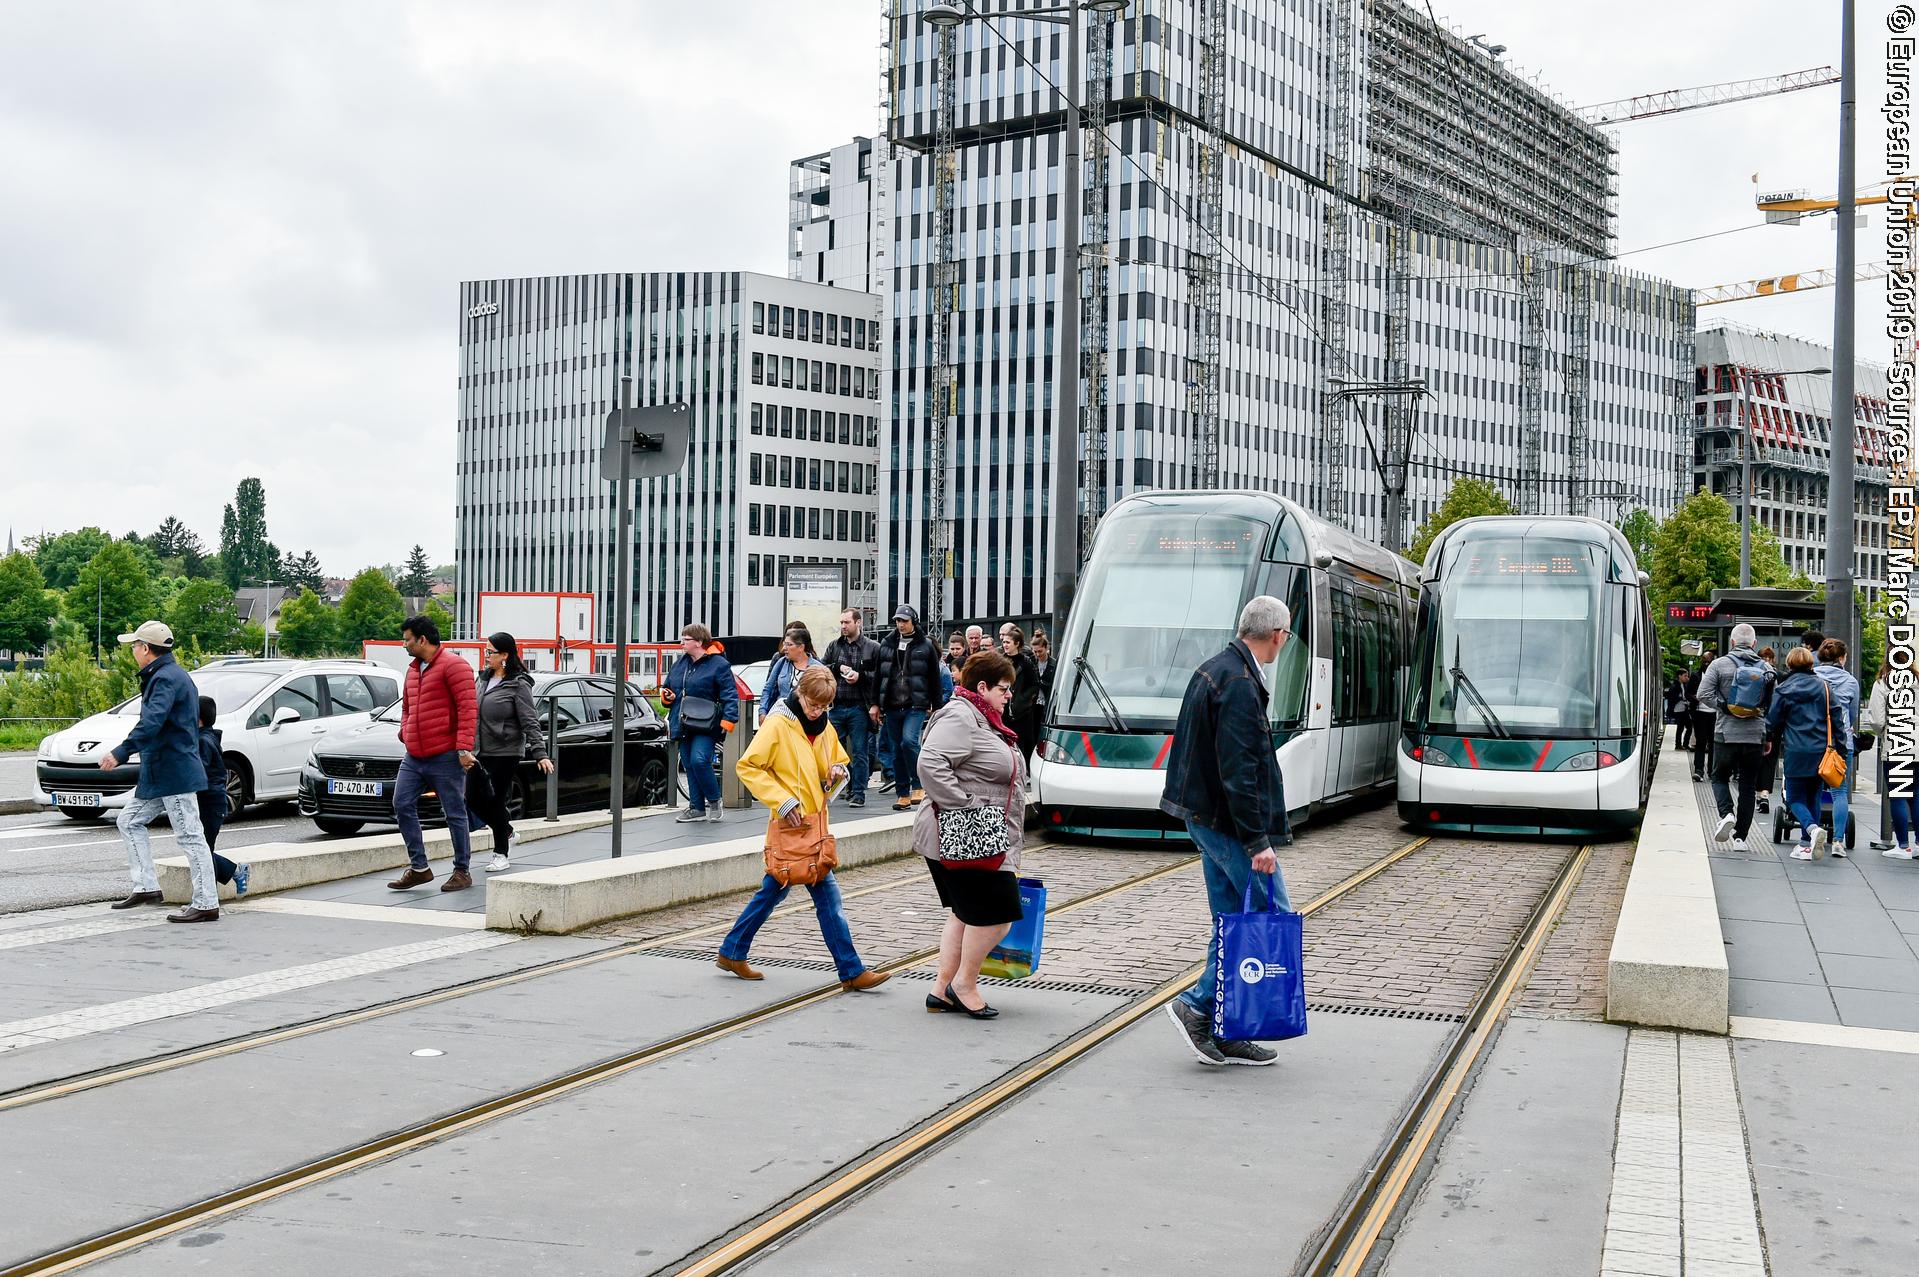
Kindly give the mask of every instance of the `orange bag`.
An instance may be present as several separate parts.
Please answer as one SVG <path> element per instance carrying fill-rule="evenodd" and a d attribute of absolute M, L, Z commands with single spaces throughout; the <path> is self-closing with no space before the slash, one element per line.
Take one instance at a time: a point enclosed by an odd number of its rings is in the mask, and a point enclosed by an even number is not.
<path fill-rule="evenodd" d="M 776 815 L 769 820 L 764 854 L 767 873 L 783 886 L 804 886 L 820 883 L 838 864 L 836 838 L 828 832 L 827 813 L 823 811 L 805 816 L 805 826 L 790 828 Z"/>
<path fill-rule="evenodd" d="M 1837 789 L 1844 786 L 1847 773 L 1846 757 L 1833 748 L 1833 735 L 1831 713 L 1831 692 L 1829 683 L 1824 689 L 1826 704 L 1827 747 L 1818 768 L 1818 776 L 1827 787 Z"/>

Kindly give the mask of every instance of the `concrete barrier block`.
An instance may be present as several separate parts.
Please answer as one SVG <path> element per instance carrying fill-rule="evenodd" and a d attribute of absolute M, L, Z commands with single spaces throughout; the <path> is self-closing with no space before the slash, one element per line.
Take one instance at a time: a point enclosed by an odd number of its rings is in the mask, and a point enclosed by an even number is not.
<path fill-rule="evenodd" d="M 1668 748 L 1658 764 L 1608 962 L 1607 1019 L 1620 1022 L 1725 1034 L 1728 1026 L 1729 975 L 1705 835 L 1691 786 L 1688 758 Z"/>
<path fill-rule="evenodd" d="M 532 870 L 496 879 L 487 885 L 487 924 L 490 928 L 564 934 L 614 919 L 757 888 L 764 875 L 763 833 L 755 833 L 717 844 Z M 912 854 L 912 814 L 896 814 L 858 820 L 835 828 L 840 864 L 848 868 Z"/>
<path fill-rule="evenodd" d="M 399 868 L 409 863 L 403 840 L 397 831 L 307 843 L 265 843 L 237 849 L 231 858 L 250 865 L 249 898 Z M 516 826 L 517 841 L 523 844 L 611 824 L 610 813 L 601 811 L 563 816 L 551 824 L 540 819 L 524 820 Z M 190 876 L 184 855 L 157 859 L 156 868 L 163 896 L 168 902 L 185 903 L 191 898 Z M 452 858 L 451 835 L 442 827 L 422 831 L 429 861 Z M 481 829 L 472 834 L 472 848 L 475 856 L 491 848 L 491 832 Z M 628 814 L 636 816 L 669 812 L 670 807 L 640 809 Z M 221 900 L 235 898 L 231 883 L 220 886 Z"/>

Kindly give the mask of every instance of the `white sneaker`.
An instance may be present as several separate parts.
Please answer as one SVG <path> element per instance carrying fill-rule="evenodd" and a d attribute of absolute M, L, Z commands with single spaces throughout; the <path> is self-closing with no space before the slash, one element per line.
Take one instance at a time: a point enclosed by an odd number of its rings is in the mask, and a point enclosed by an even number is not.
<path fill-rule="evenodd" d="M 490 873 L 502 871 L 510 868 L 510 858 L 505 852 L 495 852 L 486 867 L 486 872 Z"/>
<path fill-rule="evenodd" d="M 724 819 L 723 809 L 717 805 L 708 809 L 706 816 L 707 821 L 711 823 L 721 823 Z"/>
<path fill-rule="evenodd" d="M 1748 851 L 1748 844 L 1746 839 L 1736 837 L 1731 842 L 1731 849 L 1742 853 Z"/>
<path fill-rule="evenodd" d="M 1815 825 L 1810 834 L 1811 859 L 1822 859 L 1826 855 L 1829 835 L 1823 826 Z"/>
<path fill-rule="evenodd" d="M 1848 858 L 1848 853 L 1842 840 L 1834 840 L 1829 849 L 1829 854 L 1835 858 Z"/>
<path fill-rule="evenodd" d="M 1720 818 L 1713 835 L 1715 841 L 1724 841 L 1734 828 L 1736 823 L 1735 814 L 1727 813 Z"/>
<path fill-rule="evenodd" d="M 1881 853 L 1883 857 L 1909 861 L 1915 859 L 1915 853 L 1911 848 L 1897 846 L 1886 849 Z"/>
<path fill-rule="evenodd" d="M 1805 861 L 1811 861 L 1814 857 L 1812 852 L 1804 846 L 1796 847 L 1790 854 L 1791 859 Z"/>

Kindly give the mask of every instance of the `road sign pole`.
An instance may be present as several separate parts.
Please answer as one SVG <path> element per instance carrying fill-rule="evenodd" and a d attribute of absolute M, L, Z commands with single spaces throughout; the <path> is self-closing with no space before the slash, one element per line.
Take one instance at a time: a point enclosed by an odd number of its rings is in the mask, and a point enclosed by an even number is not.
<path fill-rule="evenodd" d="M 623 425 L 619 453 L 616 575 L 614 599 L 616 664 L 614 684 L 614 728 L 611 753 L 610 809 L 612 817 L 611 832 L 611 857 L 621 858 L 626 724 L 626 674 L 628 659 L 631 557 L 631 456 L 630 425 Z"/>

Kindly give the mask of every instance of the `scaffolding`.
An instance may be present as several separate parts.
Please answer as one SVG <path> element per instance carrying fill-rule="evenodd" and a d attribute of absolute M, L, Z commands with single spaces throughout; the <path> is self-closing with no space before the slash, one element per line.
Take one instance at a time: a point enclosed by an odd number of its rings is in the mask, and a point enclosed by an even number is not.
<path fill-rule="evenodd" d="M 1218 488 L 1221 482 L 1219 373 L 1222 320 L 1221 269 L 1224 250 L 1224 171 L 1226 158 L 1227 12 L 1229 0 L 1194 0 L 1201 11 L 1198 33 L 1198 104 L 1202 131 L 1196 137 L 1197 244 L 1189 251 L 1193 326 L 1188 378 L 1189 416 L 1192 424 L 1191 485 L 1198 488 Z"/>
<path fill-rule="evenodd" d="M 1108 373 L 1110 270 L 1110 148 L 1108 133 L 1116 14 L 1094 12 L 1089 37 L 1088 81 L 1082 115 L 1085 140 L 1083 227 L 1078 292 L 1084 311 L 1081 332 L 1081 368 L 1084 383 L 1080 432 L 1080 555 L 1089 554 L 1096 527 L 1106 508 L 1109 491 L 1108 456 Z"/>
<path fill-rule="evenodd" d="M 1334 381 L 1349 376 L 1350 325 L 1348 299 L 1353 258 L 1352 247 L 1353 216 L 1350 202 L 1354 194 L 1351 160 L 1355 74 L 1353 0 L 1331 0 L 1326 7 L 1331 81 L 1328 91 L 1325 178 L 1329 189 L 1323 197 L 1322 276 L 1319 337 L 1322 351 L 1321 444 L 1319 463 L 1320 516 L 1339 527 L 1351 526 L 1346 428 L 1347 406 Z"/>
<path fill-rule="evenodd" d="M 936 122 L 933 155 L 933 223 L 934 257 L 929 315 L 933 340 L 930 364 L 933 385 L 927 460 L 923 491 L 929 518 L 928 589 L 925 624 L 929 632 L 939 633 L 947 615 L 946 583 L 952 576 L 951 534 L 946 512 L 946 470 L 949 423 L 955 412 L 957 361 L 952 323 L 959 302 L 961 265 L 955 253 L 954 231 L 958 158 L 955 133 L 958 94 L 956 30 L 948 26 L 937 32 Z"/>
<path fill-rule="evenodd" d="M 1588 515 L 1590 502 L 1590 422 L 1591 310 L 1594 279 L 1588 268 L 1574 264 L 1560 267 L 1569 295 L 1569 330 L 1564 372 L 1568 419 L 1568 481 L 1567 512 L 1577 516 Z"/>
<path fill-rule="evenodd" d="M 1522 316 L 1520 422 L 1522 450 L 1519 514 L 1543 514 L 1543 380 L 1545 313 L 1545 266 L 1535 246 L 1523 245 L 1520 257 L 1520 272 Z"/>
<path fill-rule="evenodd" d="M 1404 386 L 1411 378 L 1409 355 L 1410 341 L 1411 247 L 1413 233 L 1408 223 L 1400 221 L 1385 226 L 1387 245 L 1385 348 L 1385 381 Z M 1395 508 L 1382 511 L 1382 526 L 1389 532 L 1387 539 L 1401 542 L 1386 547 L 1397 551 L 1403 549 L 1409 513 L 1406 494 L 1413 433 L 1413 415 L 1417 410 L 1415 398 L 1397 393 L 1385 398 L 1385 432 L 1386 454 L 1383 499 Z"/>

